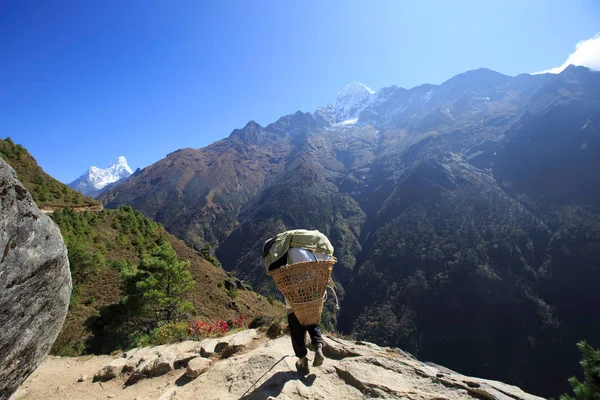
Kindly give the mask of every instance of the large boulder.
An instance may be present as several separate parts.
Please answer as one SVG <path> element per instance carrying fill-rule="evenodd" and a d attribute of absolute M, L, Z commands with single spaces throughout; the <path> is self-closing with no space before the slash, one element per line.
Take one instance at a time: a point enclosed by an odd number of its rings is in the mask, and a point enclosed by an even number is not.
<path fill-rule="evenodd" d="M 197 377 L 208 370 L 212 364 L 212 361 L 208 359 L 200 357 L 198 357 L 189 361 L 187 367 L 186 374 L 185 374 L 188 378 L 192 378 L 192 379 Z"/>
<path fill-rule="evenodd" d="M 204 339 L 200 344 L 200 354 L 204 357 L 210 357 L 215 353 L 215 349 L 218 344 L 219 344 L 219 340 L 212 338 L 207 338 L 209 339 Z"/>
<path fill-rule="evenodd" d="M 67 313 L 72 286 L 66 247 L 58 227 L 38 209 L 31 196 L 17 179 L 14 170 L 0 158 L 0 326 L 0 399 L 7 399 L 28 376 L 32 373 L 48 354 L 62 327 Z"/>
<path fill-rule="evenodd" d="M 229 356 L 246 348 L 258 337 L 257 331 L 254 329 L 248 329 L 243 331 L 230 335 L 224 337 L 220 339 L 215 347 L 214 352 L 217 353 L 221 353 L 223 358 L 229 357 Z"/>
<path fill-rule="evenodd" d="M 170 352 L 163 352 L 160 356 L 155 363 L 153 372 L 152 376 L 160 376 L 166 374 L 174 369 L 174 363 L 177 357 L 174 353 Z"/>

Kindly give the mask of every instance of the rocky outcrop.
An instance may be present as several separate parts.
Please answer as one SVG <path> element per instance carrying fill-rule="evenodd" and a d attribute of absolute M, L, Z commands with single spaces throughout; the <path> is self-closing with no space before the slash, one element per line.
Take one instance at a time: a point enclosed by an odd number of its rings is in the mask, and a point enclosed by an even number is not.
<path fill-rule="evenodd" d="M 117 360 L 127 360 L 143 354 L 151 356 L 147 361 L 159 359 L 161 353 L 175 355 L 179 368 L 158 377 L 149 370 L 148 375 L 154 377 L 138 381 L 135 385 L 123 386 L 128 376 L 122 375 L 100 385 L 87 381 L 77 382 L 81 374 L 93 374 L 97 369 L 115 362 L 109 357 L 66 358 L 50 357 L 16 394 L 17 399 L 50 399 L 49 393 L 58 398 L 76 398 L 105 399 L 109 393 L 116 398 L 224 399 L 363 399 L 367 398 L 390 399 L 432 399 L 541 400 L 542 398 L 524 392 L 517 387 L 494 381 L 465 376 L 440 366 L 422 362 L 400 349 L 381 347 L 371 343 L 345 340 L 333 337 L 325 337 L 324 353 L 327 357 L 322 367 L 312 369 L 307 377 L 298 375 L 295 370 L 293 352 L 289 335 L 268 341 L 267 336 L 248 330 L 219 339 L 219 343 L 228 342 L 238 347 L 238 352 L 231 356 L 215 353 L 209 358 L 198 356 L 187 360 L 186 369 L 182 360 L 199 351 L 202 342 L 189 342 L 130 351 Z"/>
<path fill-rule="evenodd" d="M 133 385 L 143 379 L 152 378 L 164 375 L 175 369 L 188 368 L 187 377 L 196 377 L 207 370 L 211 363 L 202 361 L 211 357 L 226 358 L 249 347 L 259 337 L 256 329 L 248 329 L 217 339 L 205 339 L 201 342 L 193 341 L 187 341 L 172 345 L 163 345 L 152 347 L 132 349 L 121 356 L 111 361 L 95 373 L 93 382 L 105 382 L 121 376 L 126 380 L 126 385 Z"/>
<path fill-rule="evenodd" d="M 38 209 L 31 196 L 17 179 L 14 170 L 0 158 L 0 359 L 0 399 L 8 398 L 44 359 L 50 350 L 63 324 L 67 312 L 72 285 L 67 255 L 67 250 L 59 230 L 53 222 Z"/>

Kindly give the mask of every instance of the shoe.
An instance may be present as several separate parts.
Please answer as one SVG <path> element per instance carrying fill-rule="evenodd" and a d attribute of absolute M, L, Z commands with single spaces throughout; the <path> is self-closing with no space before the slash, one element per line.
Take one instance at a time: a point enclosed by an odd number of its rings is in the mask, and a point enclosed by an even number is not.
<path fill-rule="evenodd" d="M 308 362 L 308 358 L 305 356 L 306 357 L 299 358 L 296 362 L 296 366 L 297 370 L 300 374 L 307 375 L 308 375 L 310 371 Z"/>
<path fill-rule="evenodd" d="M 319 343 L 316 347 L 314 360 L 313 362 L 313 366 L 316 367 L 321 366 L 323 363 L 325 358 L 322 351 L 323 344 Z"/>

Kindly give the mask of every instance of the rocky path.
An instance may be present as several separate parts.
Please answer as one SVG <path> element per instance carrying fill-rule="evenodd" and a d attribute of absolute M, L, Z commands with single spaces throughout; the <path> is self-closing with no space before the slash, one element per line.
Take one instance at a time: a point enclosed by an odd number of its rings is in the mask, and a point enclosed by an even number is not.
<path fill-rule="evenodd" d="M 71 358 L 49 357 L 23 385 L 15 395 L 15 399 L 165 399 L 328 399 L 458 399 L 541 400 L 538 396 L 529 395 L 516 387 L 493 381 L 467 377 L 441 367 L 421 362 L 398 349 L 382 348 L 370 343 L 348 341 L 330 337 L 326 339 L 325 354 L 328 358 L 321 368 L 312 368 L 309 376 L 301 377 L 296 373 L 290 339 L 286 336 L 271 340 L 253 330 L 247 330 L 224 338 L 133 350 L 121 355 Z M 118 376 L 112 379 L 106 375 L 109 365 L 116 366 Z M 172 369 L 167 370 L 164 363 L 174 359 Z M 209 369 L 189 372 L 201 364 Z M 199 376 L 190 379 L 187 375 L 194 376 L 199 371 Z M 191 368 L 185 368 L 188 361 Z M 189 360 L 198 357 L 195 362 Z"/>
<path fill-rule="evenodd" d="M 99 204 L 91 206 L 80 206 L 72 207 L 73 210 L 79 212 L 83 212 L 87 211 L 92 212 L 99 212 L 104 210 L 103 204 L 99 203 Z M 62 209 L 63 207 L 44 206 L 46 207 L 42 207 L 41 211 L 45 214 L 52 214 L 56 209 L 60 208 Z"/>

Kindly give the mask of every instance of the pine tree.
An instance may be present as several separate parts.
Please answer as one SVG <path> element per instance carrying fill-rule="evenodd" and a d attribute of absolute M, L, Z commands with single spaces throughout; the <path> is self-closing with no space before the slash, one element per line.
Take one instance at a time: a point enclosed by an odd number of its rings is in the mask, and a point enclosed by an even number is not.
<path fill-rule="evenodd" d="M 127 297 L 125 301 L 128 311 L 133 314 L 132 318 L 142 332 L 148 333 L 153 329 L 163 324 L 178 321 L 194 311 L 193 305 L 182 298 L 193 289 L 195 283 L 192 276 L 188 270 L 189 262 L 178 261 L 176 252 L 167 242 L 153 250 L 150 254 L 146 254 L 136 268 L 125 271 Z"/>
<path fill-rule="evenodd" d="M 580 363 L 584 371 L 584 381 L 580 382 L 576 377 L 572 377 L 568 380 L 571 386 L 575 397 L 565 394 L 560 396 L 560 400 L 600 400 L 600 350 L 596 350 L 593 348 L 584 340 L 577 343 L 578 348 L 584 357 Z"/>
<path fill-rule="evenodd" d="M 211 245 L 207 242 L 205 242 L 201 248 L 199 252 L 200 256 L 204 259 L 208 261 L 217 267 L 222 267 L 220 262 L 219 261 L 214 255 Z"/>

